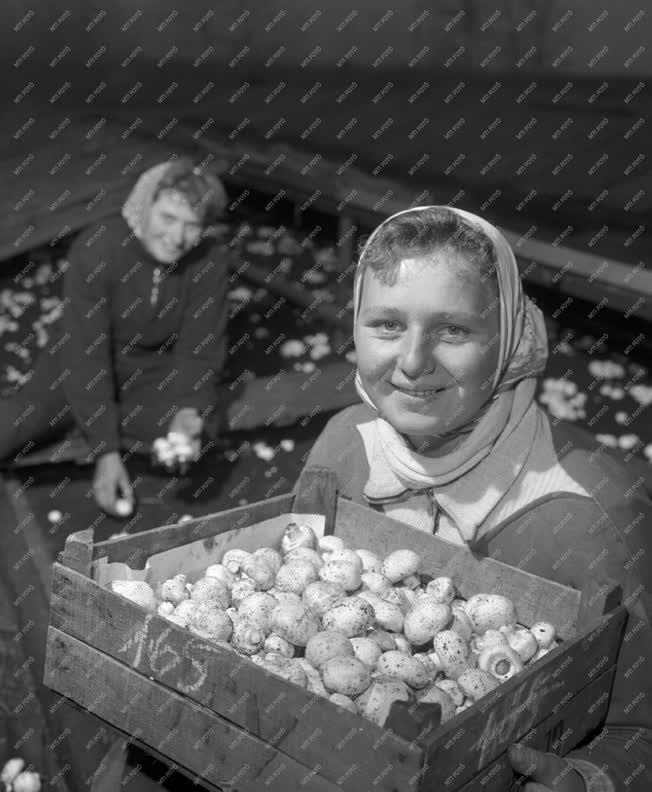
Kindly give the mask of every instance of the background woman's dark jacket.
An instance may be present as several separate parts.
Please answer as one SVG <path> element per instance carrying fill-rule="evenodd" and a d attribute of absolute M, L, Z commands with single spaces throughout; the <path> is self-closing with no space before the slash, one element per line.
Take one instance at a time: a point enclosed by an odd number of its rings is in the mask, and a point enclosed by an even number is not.
<path fill-rule="evenodd" d="M 229 275 L 227 257 L 212 238 L 204 241 L 174 265 L 162 265 L 149 254 L 119 215 L 86 230 L 72 244 L 69 255 L 70 266 L 64 279 L 64 332 L 58 343 L 62 387 L 77 422 L 94 453 L 102 453 L 149 442 L 166 433 L 169 422 L 180 407 L 193 407 L 205 415 L 215 411 L 216 387 L 225 358 L 226 294 Z"/>

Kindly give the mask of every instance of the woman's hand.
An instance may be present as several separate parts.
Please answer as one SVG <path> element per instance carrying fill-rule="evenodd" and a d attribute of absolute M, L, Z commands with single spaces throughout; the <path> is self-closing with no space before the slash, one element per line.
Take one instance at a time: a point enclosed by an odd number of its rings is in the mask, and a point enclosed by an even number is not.
<path fill-rule="evenodd" d="M 516 773 L 525 776 L 529 779 L 523 788 L 524 792 L 586 792 L 586 785 L 581 775 L 564 759 L 552 753 L 546 753 L 529 748 L 519 744 L 509 747 L 508 756 L 512 767 Z"/>
<path fill-rule="evenodd" d="M 117 499 L 122 498 L 133 504 L 133 492 L 128 473 L 118 452 L 110 452 L 99 457 L 96 463 L 93 483 L 95 499 L 99 507 L 107 513 L 113 516 L 120 516 L 116 509 Z"/>

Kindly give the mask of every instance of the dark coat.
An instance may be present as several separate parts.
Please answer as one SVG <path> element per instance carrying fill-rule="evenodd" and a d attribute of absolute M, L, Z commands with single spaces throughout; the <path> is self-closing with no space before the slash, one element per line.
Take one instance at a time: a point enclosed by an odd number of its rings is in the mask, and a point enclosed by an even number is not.
<path fill-rule="evenodd" d="M 77 421 L 94 454 L 117 450 L 121 447 L 146 447 L 157 437 L 165 434 L 171 417 L 180 407 L 194 407 L 206 416 L 215 410 L 216 388 L 225 359 L 227 306 L 228 261 L 213 239 L 204 240 L 176 264 L 167 266 L 157 262 L 134 236 L 121 216 L 114 216 L 86 230 L 76 238 L 69 252 L 69 266 L 64 279 L 63 335 L 57 345 L 63 389 Z"/>

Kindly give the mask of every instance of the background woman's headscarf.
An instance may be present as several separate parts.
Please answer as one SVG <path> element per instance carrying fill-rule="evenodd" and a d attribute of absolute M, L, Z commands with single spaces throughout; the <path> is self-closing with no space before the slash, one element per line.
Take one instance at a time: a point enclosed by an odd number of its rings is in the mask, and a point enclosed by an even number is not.
<path fill-rule="evenodd" d="M 543 315 L 536 305 L 524 295 L 514 254 L 506 240 L 497 228 L 476 215 L 456 208 L 432 206 L 407 209 L 386 219 L 372 234 L 361 252 L 354 284 L 354 323 L 357 322 L 362 293 L 362 283 L 365 276 L 364 256 L 374 236 L 385 223 L 402 214 L 433 209 L 446 209 L 453 212 L 483 232 L 492 241 L 496 255 L 496 270 L 500 301 L 500 324 L 499 357 L 488 405 L 472 423 L 445 437 L 459 436 L 461 443 L 450 453 L 436 459 L 416 453 L 396 430 L 380 416 L 377 420 L 377 432 L 384 454 L 394 473 L 409 488 L 418 489 L 446 484 L 458 478 L 479 463 L 506 436 L 516 430 L 532 403 L 536 387 L 536 376 L 544 370 L 547 359 L 547 337 Z M 365 389 L 358 372 L 355 386 L 362 399 L 374 409 L 378 409 Z"/>
<path fill-rule="evenodd" d="M 153 198 L 160 183 L 171 164 L 172 160 L 155 165 L 143 172 L 132 189 L 122 208 L 122 215 L 132 231 L 137 238 L 142 238 L 143 222 L 153 202 Z"/>

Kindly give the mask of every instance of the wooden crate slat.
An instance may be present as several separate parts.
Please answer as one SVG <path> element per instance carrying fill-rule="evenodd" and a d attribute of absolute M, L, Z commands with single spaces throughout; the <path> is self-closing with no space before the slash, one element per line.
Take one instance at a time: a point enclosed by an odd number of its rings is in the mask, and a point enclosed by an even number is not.
<path fill-rule="evenodd" d="M 551 714 L 523 738 L 520 742 L 538 750 L 565 755 L 582 741 L 581 735 L 594 731 L 603 721 L 609 706 L 609 697 L 603 693 L 610 690 L 616 670 L 614 665 L 579 692 L 566 704 Z M 459 790 L 459 792 L 503 792 L 509 788 L 514 775 L 506 753 L 495 761 Z M 444 788 L 458 789 L 452 784 Z"/>
<path fill-rule="evenodd" d="M 517 741 L 548 716 L 556 707 L 560 707 L 607 668 L 615 663 L 627 614 L 626 609 L 620 607 L 583 631 L 573 640 L 560 646 L 545 656 L 536 664 L 505 683 L 478 705 L 481 715 L 474 707 L 462 712 L 459 717 L 444 724 L 428 747 L 427 763 L 429 767 L 424 776 L 425 789 L 438 788 L 451 776 L 461 785 L 486 767 L 500 755 L 503 746 Z M 446 751 L 445 747 L 458 729 L 464 731 L 454 752 Z"/>
<path fill-rule="evenodd" d="M 313 767 L 302 764 L 254 736 L 172 691 L 56 629 L 51 627 L 48 636 L 48 659 L 45 682 L 58 692 L 76 701 L 103 719 L 163 752 L 174 761 L 190 769 L 202 767 L 205 779 L 223 789 L 256 792 L 262 788 L 281 791 L 299 789 L 308 784 L 317 792 L 334 792 L 338 788 L 313 772 Z M 122 697 L 115 696 L 113 691 L 121 691 Z M 121 705 L 121 700 L 127 700 L 127 706 Z"/>
<path fill-rule="evenodd" d="M 576 632 L 578 611 L 581 594 L 577 591 L 490 558 L 477 557 L 464 548 L 427 533 L 418 531 L 403 523 L 377 514 L 369 509 L 340 498 L 338 502 L 338 518 L 336 532 L 348 546 L 369 548 L 382 555 L 403 547 L 410 547 L 422 556 L 422 572 L 434 575 L 444 575 L 452 577 L 464 599 L 478 592 L 500 593 L 512 599 L 516 605 L 519 621 L 528 626 L 539 620 L 548 620 L 558 627 L 562 638 L 571 638 Z"/>
<path fill-rule="evenodd" d="M 392 770 L 373 787 L 379 790 L 391 790 L 416 774 L 424 758 L 421 750 L 348 712 L 340 712 L 328 701 L 264 671 L 247 659 L 216 646 L 119 596 L 74 571 L 57 564 L 53 573 L 50 625 L 96 648 L 98 658 L 104 653 L 148 677 L 152 677 L 201 705 L 221 714 L 237 725 L 275 743 L 283 751 L 304 761 L 321 764 L 320 774 L 337 782 L 343 777 L 341 788 L 358 792 L 361 782 L 371 786 L 378 775 L 378 768 L 362 766 L 359 757 L 372 756 L 379 744 Z M 347 777 L 353 765 L 357 768 Z"/>
<path fill-rule="evenodd" d="M 291 510 L 293 498 L 292 494 L 277 496 L 255 504 L 250 504 L 185 522 L 163 526 L 128 536 L 96 543 L 93 549 L 93 559 L 98 560 L 104 558 L 109 562 L 123 562 L 134 568 L 143 568 L 147 557 L 200 539 L 206 539 L 228 531 L 248 526 Z"/>

